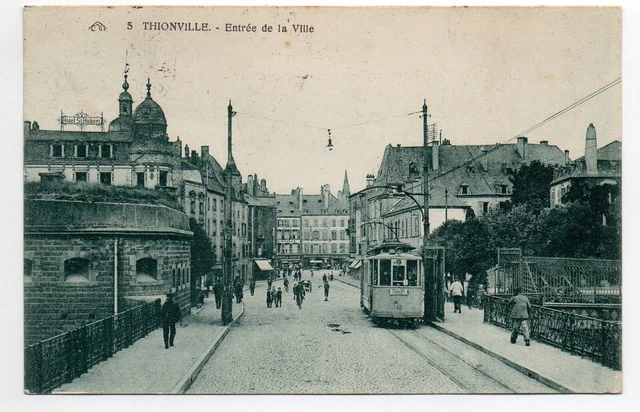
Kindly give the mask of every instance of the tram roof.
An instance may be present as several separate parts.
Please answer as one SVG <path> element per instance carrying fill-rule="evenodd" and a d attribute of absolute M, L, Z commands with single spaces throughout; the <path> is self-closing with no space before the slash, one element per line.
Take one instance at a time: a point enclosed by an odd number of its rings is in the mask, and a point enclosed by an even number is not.
<path fill-rule="evenodd" d="M 388 253 L 380 253 L 369 257 L 366 259 L 373 260 L 389 260 L 393 259 L 410 260 L 422 260 L 421 256 L 417 256 L 410 253 L 398 253 L 394 254 Z"/>

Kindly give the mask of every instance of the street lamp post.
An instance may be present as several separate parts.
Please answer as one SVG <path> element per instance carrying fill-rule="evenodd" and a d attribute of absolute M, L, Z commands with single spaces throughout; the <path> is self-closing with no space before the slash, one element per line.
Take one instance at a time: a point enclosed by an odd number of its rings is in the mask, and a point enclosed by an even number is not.
<path fill-rule="evenodd" d="M 224 255 L 221 312 L 221 320 L 224 325 L 231 323 L 233 319 L 232 310 L 232 281 L 233 277 L 232 268 L 232 260 L 233 256 L 232 245 L 232 171 L 229 165 L 232 160 L 232 123 L 233 111 L 231 101 L 229 101 L 228 110 L 228 160 L 226 170 L 226 191 L 224 213 L 225 226 L 224 233 L 224 242 L 225 240 Z"/>
<path fill-rule="evenodd" d="M 428 270 L 428 263 L 427 251 L 429 231 L 430 227 L 429 222 L 429 198 L 428 175 L 429 170 L 428 153 L 428 110 L 425 99 L 422 109 L 423 127 L 423 190 L 423 205 L 424 209 L 423 218 L 423 269 L 425 273 L 425 321 L 436 321 L 436 312 L 435 308 L 436 304 L 435 282 L 433 270 Z"/>

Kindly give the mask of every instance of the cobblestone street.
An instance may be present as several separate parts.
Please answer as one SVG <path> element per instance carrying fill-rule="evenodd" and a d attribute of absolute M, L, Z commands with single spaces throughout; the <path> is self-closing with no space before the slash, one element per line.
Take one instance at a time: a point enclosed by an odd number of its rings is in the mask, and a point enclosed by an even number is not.
<path fill-rule="evenodd" d="M 291 291 L 283 294 L 283 307 L 266 309 L 266 282 L 258 282 L 254 296 L 245 293 L 245 314 L 232 327 L 229 333 L 189 389 L 188 393 L 430 393 L 468 393 L 549 392 L 550 389 L 482 353 L 430 328 L 422 326 L 416 331 L 374 327 L 359 305 L 359 290 L 354 287 L 335 280 L 331 283 L 329 301 L 324 301 L 322 286 L 322 272 L 316 272 L 313 278 L 305 270 L 303 280 L 312 279 L 313 290 L 307 294 L 301 310 L 297 308 Z M 274 282 L 275 287 L 282 287 L 282 280 Z"/>

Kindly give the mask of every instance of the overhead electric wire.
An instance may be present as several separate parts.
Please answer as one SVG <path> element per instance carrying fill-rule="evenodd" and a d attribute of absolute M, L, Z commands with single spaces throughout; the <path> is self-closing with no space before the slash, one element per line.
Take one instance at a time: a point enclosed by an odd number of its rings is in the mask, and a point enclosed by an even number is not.
<path fill-rule="evenodd" d="M 436 176 L 429 180 L 430 182 L 436 180 L 456 171 L 472 162 L 474 162 L 481 156 L 489 154 L 505 145 L 509 142 L 540 127 L 588 101 L 621 82 L 621 78 L 617 78 L 617 79 L 579 100 L 564 108 L 528 129 L 510 138 L 502 143 L 498 143 L 493 147 L 480 156 L 472 157 L 471 160 L 464 162 L 457 166 L 452 167 L 451 169 Z"/>

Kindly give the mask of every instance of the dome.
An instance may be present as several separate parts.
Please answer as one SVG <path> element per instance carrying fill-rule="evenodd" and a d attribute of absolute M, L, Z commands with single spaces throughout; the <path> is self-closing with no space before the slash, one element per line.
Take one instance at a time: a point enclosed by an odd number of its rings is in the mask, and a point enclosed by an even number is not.
<path fill-rule="evenodd" d="M 143 102 L 142 101 L 135 110 L 133 116 L 133 120 L 135 124 L 157 124 L 166 125 L 166 119 L 162 109 L 151 97 L 150 89 L 151 85 L 148 78 L 147 89 L 147 96 Z"/>
<path fill-rule="evenodd" d="M 132 120 L 130 116 L 121 117 L 115 119 L 110 122 L 108 130 L 117 132 L 128 131 L 132 131 L 133 127 Z"/>
<path fill-rule="evenodd" d="M 164 113 L 162 109 L 154 100 L 148 97 L 135 109 L 133 117 L 134 123 L 139 124 L 159 124 L 166 125 L 166 119 Z"/>
<path fill-rule="evenodd" d="M 118 100 L 121 101 L 133 101 L 132 97 L 127 91 L 123 91 L 119 96 Z"/>

